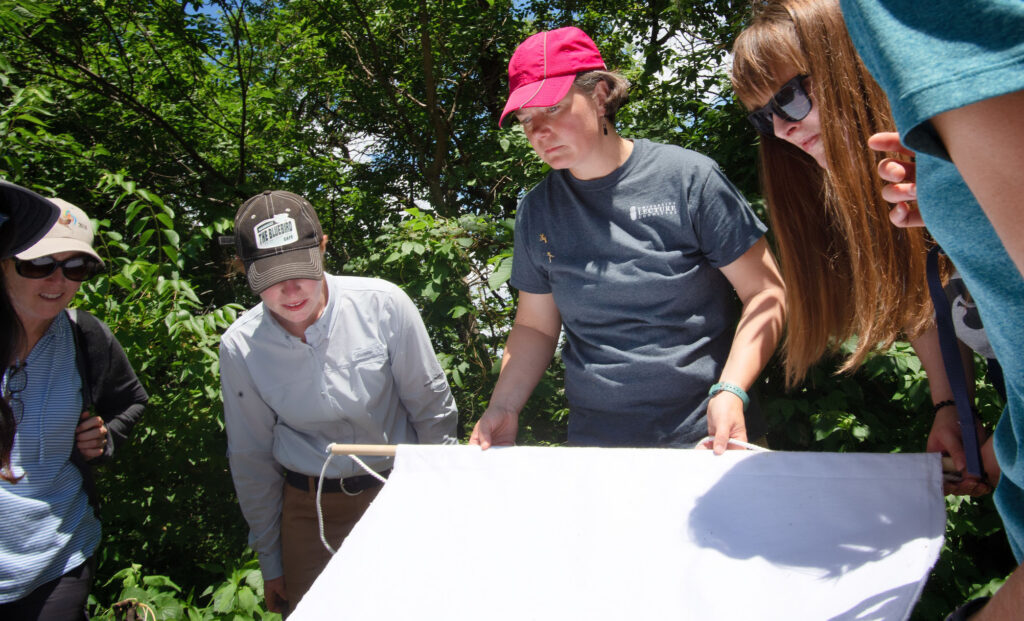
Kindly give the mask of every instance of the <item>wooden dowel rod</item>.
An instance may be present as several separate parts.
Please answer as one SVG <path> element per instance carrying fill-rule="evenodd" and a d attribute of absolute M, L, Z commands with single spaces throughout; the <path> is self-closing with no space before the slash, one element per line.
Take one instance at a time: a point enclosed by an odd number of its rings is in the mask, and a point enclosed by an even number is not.
<path fill-rule="evenodd" d="M 952 473 L 957 472 L 952 458 L 944 455 L 941 459 L 942 465 L 942 469 L 944 473 Z"/>
<path fill-rule="evenodd" d="M 381 456 L 390 457 L 394 457 L 396 452 L 397 445 L 352 444 L 343 444 L 331 443 L 328 448 L 333 455 Z"/>
<path fill-rule="evenodd" d="M 396 452 L 397 445 L 354 444 L 345 444 L 331 443 L 328 448 L 333 455 L 357 455 L 394 457 Z M 952 459 L 944 455 L 942 459 L 943 471 L 947 473 L 955 472 Z"/>

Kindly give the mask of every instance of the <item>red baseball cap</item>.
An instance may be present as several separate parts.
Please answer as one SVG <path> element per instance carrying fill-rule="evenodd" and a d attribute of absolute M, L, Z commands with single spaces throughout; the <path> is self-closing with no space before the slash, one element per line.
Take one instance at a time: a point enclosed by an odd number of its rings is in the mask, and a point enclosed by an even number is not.
<path fill-rule="evenodd" d="M 575 27 L 564 27 L 558 29 L 540 32 L 529 37 L 516 48 L 509 63 L 509 81 L 510 95 L 499 120 L 500 127 L 508 113 L 526 107 L 544 107 L 556 104 L 567 94 L 577 74 L 589 70 L 607 69 L 598 48 L 586 33 Z"/>

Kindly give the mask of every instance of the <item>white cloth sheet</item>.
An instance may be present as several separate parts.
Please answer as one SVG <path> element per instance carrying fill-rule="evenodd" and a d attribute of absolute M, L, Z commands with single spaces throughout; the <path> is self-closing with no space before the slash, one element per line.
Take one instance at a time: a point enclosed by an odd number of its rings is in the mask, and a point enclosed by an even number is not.
<path fill-rule="evenodd" d="M 730 451 L 721 456 L 695 450 L 514 447 L 481 451 L 475 446 L 402 446 L 388 483 L 292 615 L 291 621 L 331 619 L 502 620 L 744 619 L 881 620 L 907 619 L 941 549 L 945 522 L 940 460 L 936 454 L 845 454 Z"/>

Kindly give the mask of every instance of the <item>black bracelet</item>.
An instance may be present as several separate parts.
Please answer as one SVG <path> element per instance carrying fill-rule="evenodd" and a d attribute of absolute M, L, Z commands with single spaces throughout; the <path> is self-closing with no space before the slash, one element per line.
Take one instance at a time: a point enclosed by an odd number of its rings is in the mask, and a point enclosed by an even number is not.
<path fill-rule="evenodd" d="M 931 412 L 933 416 L 938 413 L 938 411 L 947 406 L 955 406 L 956 404 L 955 400 L 949 399 L 938 402 L 940 403 L 933 404 Z"/>

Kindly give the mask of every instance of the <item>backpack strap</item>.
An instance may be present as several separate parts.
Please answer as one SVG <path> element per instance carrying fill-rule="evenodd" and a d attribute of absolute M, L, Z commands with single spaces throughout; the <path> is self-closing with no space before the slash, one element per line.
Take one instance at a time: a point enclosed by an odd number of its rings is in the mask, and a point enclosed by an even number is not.
<path fill-rule="evenodd" d="M 75 308 L 68 308 L 66 311 L 70 320 L 75 351 L 76 365 L 81 381 L 81 387 L 83 410 L 90 410 L 93 404 L 91 376 L 87 342 L 88 338 L 82 324 L 82 319 L 88 315 L 79 312 Z M 78 449 L 77 444 L 73 444 L 69 461 L 77 467 L 81 474 L 85 492 L 97 518 L 99 518 L 99 496 L 92 467 Z"/>
<path fill-rule="evenodd" d="M 942 286 L 938 268 L 938 255 L 943 251 L 937 245 L 929 250 L 926 263 L 928 285 L 934 308 L 939 336 L 940 348 L 946 373 L 953 393 L 958 416 L 965 455 L 967 472 L 973 476 L 984 477 L 974 417 L 968 391 L 965 371 L 959 354 L 949 301 Z"/>
<path fill-rule="evenodd" d="M 89 361 L 88 334 L 83 322 L 87 315 L 73 308 L 66 309 L 72 328 L 72 333 L 76 358 L 76 366 L 82 382 L 82 388 L 83 410 L 91 409 L 94 402 L 90 359 Z"/>

